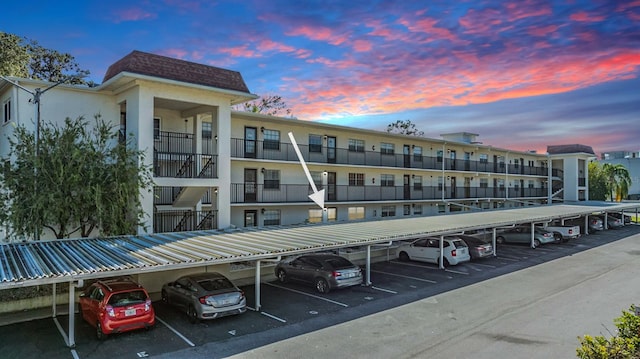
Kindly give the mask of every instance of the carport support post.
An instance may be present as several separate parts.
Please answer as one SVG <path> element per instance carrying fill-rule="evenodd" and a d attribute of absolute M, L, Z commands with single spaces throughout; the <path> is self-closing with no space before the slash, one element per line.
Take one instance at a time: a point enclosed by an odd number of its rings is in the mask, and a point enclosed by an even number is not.
<path fill-rule="evenodd" d="M 52 316 L 54 319 L 57 315 L 57 285 L 58 284 L 54 283 L 52 285 Z"/>
<path fill-rule="evenodd" d="M 372 284 L 370 279 L 370 275 L 371 255 L 371 246 L 369 245 L 367 245 L 366 256 L 366 286 L 370 286 Z"/>
<path fill-rule="evenodd" d="M 496 240 L 497 232 L 497 228 L 494 227 L 492 230 L 492 238 L 493 252 L 493 256 L 496 257 L 497 257 L 497 245 Z"/>
<path fill-rule="evenodd" d="M 75 347 L 75 285 L 73 281 L 69 283 L 69 305 L 68 309 L 69 313 L 69 327 L 68 331 L 69 339 L 68 345 L 71 349 Z"/>
<path fill-rule="evenodd" d="M 444 236 L 442 235 L 441 234 L 439 244 L 440 252 L 439 267 L 440 269 L 444 269 L 444 255 L 443 244 Z"/>
<path fill-rule="evenodd" d="M 589 216 L 587 215 L 585 215 L 585 235 L 588 235 L 589 233 L 589 225 L 588 227 L 589 221 Z"/>
<path fill-rule="evenodd" d="M 536 248 L 535 243 L 535 224 L 533 221 L 531 224 L 531 248 Z"/>
<path fill-rule="evenodd" d="M 260 311 L 261 306 L 260 299 L 260 283 L 261 275 L 260 270 L 261 272 L 261 261 L 257 259 L 256 263 L 255 278 L 255 309 L 256 311 Z"/>

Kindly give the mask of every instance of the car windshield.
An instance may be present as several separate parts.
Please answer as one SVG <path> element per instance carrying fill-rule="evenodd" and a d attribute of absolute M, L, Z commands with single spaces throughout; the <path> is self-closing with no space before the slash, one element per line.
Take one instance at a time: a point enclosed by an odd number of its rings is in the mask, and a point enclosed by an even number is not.
<path fill-rule="evenodd" d="M 147 296 L 145 292 L 141 290 L 136 290 L 134 291 L 116 293 L 112 294 L 109 300 L 108 304 L 116 307 L 119 306 L 123 306 L 145 302 L 147 298 Z"/>
<path fill-rule="evenodd" d="M 344 258 L 340 257 L 333 257 L 325 260 L 325 261 L 330 267 L 335 269 L 342 268 L 352 267 L 353 266 L 351 262 L 350 262 Z"/>
<path fill-rule="evenodd" d="M 215 291 L 225 289 L 234 288 L 233 284 L 226 278 L 216 278 L 214 279 L 209 279 L 198 281 L 198 283 L 201 287 L 207 291 Z"/>

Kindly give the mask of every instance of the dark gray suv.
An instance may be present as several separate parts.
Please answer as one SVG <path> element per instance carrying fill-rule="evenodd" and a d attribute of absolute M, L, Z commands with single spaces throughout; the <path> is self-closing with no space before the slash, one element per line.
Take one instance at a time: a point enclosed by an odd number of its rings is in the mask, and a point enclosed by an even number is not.
<path fill-rule="evenodd" d="M 330 254 L 309 254 L 295 257 L 291 257 L 281 261 L 275 266 L 275 274 L 280 282 L 295 281 L 313 285 L 319 293 L 327 293 L 333 289 L 358 285 L 362 285 L 363 276 L 360 268 L 341 256 Z"/>

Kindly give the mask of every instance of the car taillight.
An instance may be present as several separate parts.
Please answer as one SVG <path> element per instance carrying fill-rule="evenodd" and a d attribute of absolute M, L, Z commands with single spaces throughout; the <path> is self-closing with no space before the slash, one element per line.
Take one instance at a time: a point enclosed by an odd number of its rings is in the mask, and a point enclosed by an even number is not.
<path fill-rule="evenodd" d="M 199 298 L 199 302 L 202 304 L 207 304 L 206 302 L 207 296 L 204 296 Z"/>
<path fill-rule="evenodd" d="M 151 308 L 151 300 L 149 299 L 148 298 L 145 302 L 145 312 L 148 312 Z"/>
<path fill-rule="evenodd" d="M 337 271 L 333 271 L 332 274 L 333 277 L 336 278 L 340 277 L 341 275 L 341 273 Z"/>
<path fill-rule="evenodd" d="M 243 298 L 245 297 L 244 291 L 240 290 L 240 297 Z"/>
<path fill-rule="evenodd" d="M 111 305 L 107 305 L 105 309 L 109 317 L 115 317 L 115 312 L 112 306 Z"/>
<path fill-rule="evenodd" d="M 568 231 L 569 234 L 572 234 L 573 232 L 572 228 L 571 230 L 570 228 Z"/>
<path fill-rule="evenodd" d="M 456 250 L 455 249 L 451 251 L 451 254 L 454 258 L 456 255 Z"/>

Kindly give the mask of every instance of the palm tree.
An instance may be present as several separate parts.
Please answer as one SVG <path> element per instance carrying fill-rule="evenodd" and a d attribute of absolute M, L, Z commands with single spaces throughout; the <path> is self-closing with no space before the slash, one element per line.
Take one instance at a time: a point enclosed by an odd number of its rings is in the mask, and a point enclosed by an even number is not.
<path fill-rule="evenodd" d="M 615 164 L 605 163 L 603 166 L 603 170 L 606 176 L 608 191 L 610 195 L 611 201 L 620 201 L 627 197 L 629 188 L 631 185 L 631 178 L 628 170 L 623 164 Z"/>

